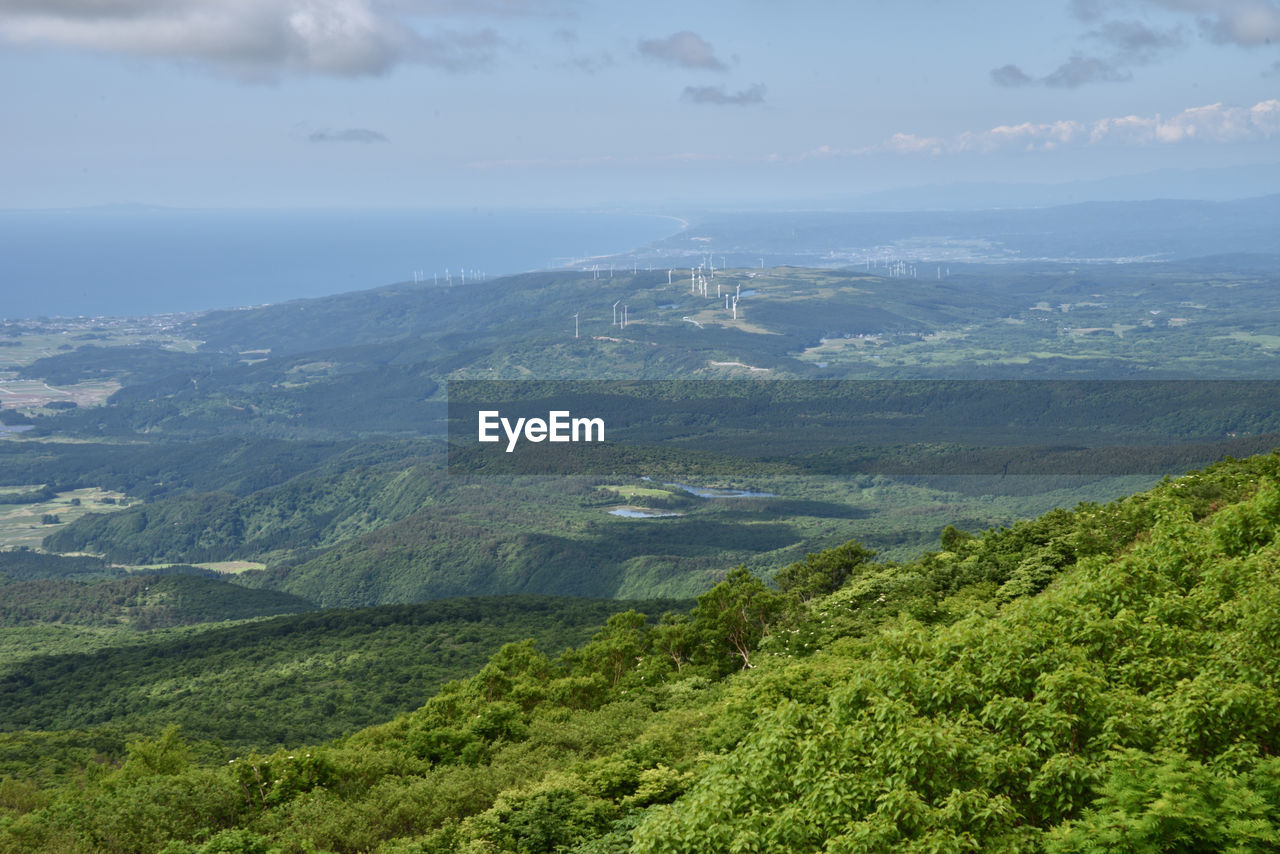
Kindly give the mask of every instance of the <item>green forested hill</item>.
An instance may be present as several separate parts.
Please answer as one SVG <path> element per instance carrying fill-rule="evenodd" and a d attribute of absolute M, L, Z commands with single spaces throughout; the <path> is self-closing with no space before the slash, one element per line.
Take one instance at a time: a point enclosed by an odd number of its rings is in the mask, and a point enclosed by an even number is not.
<path fill-rule="evenodd" d="M 744 484 L 776 493 L 774 497 L 698 498 L 680 489 L 633 478 L 517 478 L 449 474 L 438 454 L 387 462 L 370 453 L 371 464 L 356 464 L 354 449 L 293 480 L 241 496 L 228 493 L 177 493 L 112 513 L 88 516 L 47 536 L 46 547 L 97 553 L 126 564 L 237 559 L 263 560 L 269 569 L 237 576 L 237 583 L 292 593 L 326 607 L 353 607 L 465 595 L 547 594 L 629 598 L 696 595 L 721 579 L 727 565 L 742 563 L 765 575 L 805 554 L 858 536 L 877 549 L 907 556 L 936 539 L 937 531 L 951 521 L 982 526 L 1107 491 L 1114 495 L 1150 483 L 1151 479 L 1065 479 L 1055 491 L 1051 479 L 1036 478 L 1030 495 L 991 496 L 994 485 L 1008 490 L 1014 482 L 975 484 L 967 481 L 906 484 L 882 477 L 839 478 L 799 477 L 748 479 Z M 609 514 L 619 505 L 646 503 L 682 517 L 630 520 Z M 624 499 L 613 486 L 625 491 L 640 487 L 654 494 Z"/>
<path fill-rule="evenodd" d="M 124 575 L 124 570 L 111 567 L 97 557 L 56 555 L 19 549 L 0 551 L 0 585 L 16 581 L 29 581 L 45 579 L 98 578 Z"/>
<path fill-rule="evenodd" d="M 104 407 L 86 407 L 35 419 L 36 435 L 51 431 L 94 437 L 148 436 L 148 440 L 234 435 L 315 440 L 439 432 L 443 383 L 451 379 L 734 377 L 755 368 L 783 378 L 1068 378 L 1269 377 L 1273 374 L 1271 330 L 1278 313 L 1274 269 L 1256 259 L 1225 255 L 1206 263 L 1083 266 L 1035 262 L 1013 265 L 965 265 L 952 276 L 902 279 L 869 271 L 791 268 L 720 271 L 703 296 L 661 270 L 600 279 L 575 271 L 533 273 L 463 286 L 402 285 L 240 311 L 206 313 L 180 331 L 203 346 L 195 353 L 96 347 L 49 356 L 19 368 L 24 377 L 60 381 L 116 379 L 125 382 Z M 612 320 L 615 303 L 627 304 L 632 319 L 624 333 Z M 725 308 L 720 291 L 743 294 L 737 318 Z M 580 338 L 564 319 L 581 316 Z"/>
<path fill-rule="evenodd" d="M 507 645 L 470 679 L 452 683 L 415 712 L 327 744 L 270 753 L 246 751 L 228 765 L 201 767 L 176 732 L 133 743 L 122 767 L 92 769 L 76 786 L 42 788 L 16 780 L 5 782 L 0 851 L 463 851 L 576 852 L 855 851 L 1280 851 L 1280 578 L 1280 454 L 1223 463 L 1105 506 L 1088 504 L 973 536 L 948 527 L 939 550 L 905 563 L 875 563 L 856 543 L 809 557 L 782 571 L 776 592 L 740 570 L 699 598 L 696 608 L 653 625 L 635 613 L 616 614 L 588 645 L 552 659 L 526 644 Z"/>
<path fill-rule="evenodd" d="M 323 548 L 396 521 L 436 503 L 440 465 L 427 465 L 411 457 L 373 466 L 350 463 L 350 469 L 331 465 L 242 497 L 224 492 L 187 493 L 115 513 L 91 515 L 47 537 L 45 547 L 58 552 L 92 551 L 118 563 L 139 564 L 172 561 L 204 562 L 256 557 L 294 550 Z"/>
<path fill-rule="evenodd" d="M 277 591 L 254 590 L 217 578 L 169 572 L 165 574 L 141 573 L 129 577 L 88 583 L 74 580 L 48 579 L 16 582 L 0 586 L 0 625 L 9 627 L 49 623 L 94 626 L 127 625 L 140 630 L 159 627 L 252 618 L 313 610 L 316 606 L 303 598 Z M 202 572 L 188 567 L 194 573 Z"/>
<path fill-rule="evenodd" d="M 96 651 L 37 655 L 0 662 L 0 731 L 110 729 L 136 732 L 157 731 L 167 724 L 180 724 L 191 737 L 239 748 L 285 744 L 336 737 L 422 704 L 446 680 L 474 671 L 503 643 L 531 637 L 550 653 L 584 642 L 609 615 L 629 606 L 619 601 L 544 597 L 492 597 L 351 610 L 328 610 L 263 620 L 155 631 L 121 644 L 106 639 Z M 180 613 L 189 617 L 203 607 L 207 617 L 218 603 L 205 590 L 193 591 L 188 583 L 205 581 L 178 576 L 148 581 L 172 599 L 175 585 L 192 599 Z M 246 599 L 289 600 L 272 610 L 260 604 L 258 613 L 284 613 L 299 610 L 295 596 L 226 585 Z M 165 625 L 164 618 L 178 612 L 178 602 L 169 611 L 153 607 L 143 613 L 155 625 Z M 675 600 L 650 603 L 649 607 L 664 609 L 682 604 Z M 223 621 L 257 614 L 233 614 L 224 605 Z"/>
<path fill-rule="evenodd" d="M 353 449 L 351 442 L 315 442 L 225 437 L 196 441 L 161 441 L 45 443 L 0 442 L 0 478 L 7 483 L 41 482 L 62 489 L 93 485 L 147 499 L 191 490 L 246 495 L 313 471 L 367 464 L 392 458 L 400 459 L 422 453 L 422 449 L 412 443 L 369 443 Z"/>
<path fill-rule="evenodd" d="M 610 482 L 552 484 L 534 489 L 489 478 L 482 486 L 445 472 L 441 438 L 446 383 L 463 379 L 772 379 L 1272 377 L 1280 303 L 1273 260 L 1224 255 L 1213 259 L 1156 264 L 960 264 L 907 278 L 884 269 L 818 270 L 793 267 L 719 270 L 704 294 L 690 292 L 688 271 L 642 270 L 601 280 L 581 271 L 547 271 L 460 286 L 405 285 L 240 311 L 212 312 L 182 320 L 161 343 L 115 348 L 97 331 L 90 350 L 72 334 L 56 349 L 33 345 L 17 372 L 37 382 L 123 384 L 103 405 L 29 412 L 33 430 L 0 443 L 0 485 L 112 489 L 144 502 L 115 513 L 23 528 L 23 536 L 48 535 L 44 548 L 104 555 L 115 563 L 140 564 L 243 559 L 267 564 L 268 572 L 243 580 L 329 605 L 351 606 L 483 593 L 533 593 L 613 596 L 692 595 L 720 579 L 724 566 L 743 562 L 760 575 L 852 536 L 900 559 L 926 546 L 950 520 L 985 528 L 1087 498 L 1102 500 L 1148 485 L 1100 478 L 1068 485 L 1034 476 L 1035 490 L 992 479 L 981 494 L 970 485 L 885 476 L 795 480 L 771 502 L 694 501 L 666 520 L 618 519 L 593 490 Z M 1262 419 L 1240 418 L 1227 400 L 1183 406 L 1153 442 L 1192 434 L 1226 453 L 1251 454 L 1275 427 L 1274 405 Z M 771 462 L 787 471 L 842 475 L 860 470 L 857 446 L 830 457 L 802 447 L 806 432 L 784 425 Z M 1035 435 L 1051 418 L 979 420 L 964 424 L 970 436 Z M 723 478 L 759 490 L 752 458 Z M 938 475 L 930 448 L 913 443 L 903 453 Z M 717 293 L 743 294 L 736 319 Z M 615 302 L 629 307 L 625 331 L 612 322 Z M 647 466 L 624 467 L 628 486 Z M 884 420 L 876 434 L 892 432 L 899 422 Z M 19 342 L 52 332 L 16 332 Z M 581 337 L 573 338 L 573 316 L 580 315 Z"/>
<path fill-rule="evenodd" d="M 273 568 L 251 581 L 317 600 L 324 605 L 350 606 L 368 601 L 411 601 L 445 596 L 551 592 L 561 595 L 631 598 L 641 595 L 691 596 L 713 585 L 723 573 L 726 561 L 740 562 L 795 552 L 804 538 L 794 520 L 782 521 L 766 507 L 757 512 L 693 507 L 686 517 L 637 521 L 608 515 L 609 497 L 590 484 L 491 483 L 487 478 L 465 479 L 457 476 L 442 484 L 436 505 L 300 563 Z"/>

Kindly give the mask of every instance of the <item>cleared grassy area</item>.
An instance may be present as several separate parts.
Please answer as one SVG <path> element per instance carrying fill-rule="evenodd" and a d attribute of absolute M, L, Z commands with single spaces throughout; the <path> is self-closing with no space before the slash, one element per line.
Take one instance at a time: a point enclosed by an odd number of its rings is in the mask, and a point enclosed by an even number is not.
<path fill-rule="evenodd" d="M 73 338 L 74 333 L 70 330 L 64 331 L 24 332 L 4 338 L 5 344 L 0 347 L 0 370 L 9 370 L 29 364 L 41 358 L 49 357 L 74 348 L 81 343 Z"/>
<path fill-rule="evenodd" d="M 30 415 L 54 413 L 45 406 L 51 403 L 73 403 L 82 408 L 101 405 L 122 386 L 116 381 L 99 380 L 70 384 L 49 384 L 44 381 L 18 378 L 17 370 L 41 359 L 66 354 L 87 345 L 102 347 L 126 347 L 147 344 L 178 352 L 194 353 L 200 342 L 173 335 L 169 327 L 154 319 L 138 318 L 134 319 L 58 319 L 36 327 L 11 325 L 0 327 L 0 385 L 0 407 L 20 410 Z"/>
<path fill-rule="evenodd" d="M 24 330 L 15 335 L 10 334 L 0 340 L 9 342 L 0 347 L 0 371 L 27 365 L 39 359 L 64 353 L 88 344 L 99 346 L 132 346 L 144 343 L 158 344 L 166 349 L 190 353 L 194 352 L 201 342 L 176 335 L 144 318 L 134 320 L 113 320 L 102 326 L 94 322 L 67 319 L 52 322 L 49 327 L 38 331 Z"/>
<path fill-rule="evenodd" d="M 130 506 L 130 499 L 122 493 L 95 488 L 80 489 L 59 493 L 53 499 L 25 504 L 5 503 L 5 498 L 36 487 L 2 486 L 0 490 L 0 547 L 9 548 L 24 546 L 38 550 L 44 537 L 61 527 L 89 513 L 111 512 Z M 42 519 L 47 516 L 57 516 L 58 523 L 45 523 Z"/>
<path fill-rule="evenodd" d="M 1275 335 L 1242 331 L 1236 331 L 1224 336 L 1220 336 L 1228 339 L 1258 346 L 1264 349 L 1280 349 L 1280 335 Z"/>
<path fill-rule="evenodd" d="M 640 486 L 620 485 L 604 485 L 599 488 L 614 492 L 625 499 L 631 499 L 638 496 L 661 497 L 671 495 L 670 491 L 658 488 Z"/>
<path fill-rule="evenodd" d="M 233 560 L 231 561 L 221 561 L 194 563 L 189 565 L 199 568 L 230 575 L 236 575 L 253 570 L 261 570 L 266 568 L 266 564 L 258 562 L 241 560 Z M 121 567 L 132 572 L 144 572 L 167 569 L 180 564 L 169 563 L 157 563 L 141 565 L 128 565 Z"/>
<path fill-rule="evenodd" d="M 73 402 L 79 407 L 88 407 L 102 404 L 122 386 L 116 382 L 93 381 L 57 386 L 53 386 L 38 380 L 7 379 L 0 379 L 0 405 L 10 409 L 20 409 L 30 414 L 39 413 L 46 404 L 57 402 Z"/>
<path fill-rule="evenodd" d="M 16 496 L 33 491 L 41 489 L 44 484 L 28 484 L 20 485 L 0 486 L 0 505 Z"/>
<path fill-rule="evenodd" d="M 198 567 L 226 574 L 237 575 L 244 572 L 254 570 L 261 570 L 266 568 L 266 564 L 250 561 L 221 561 L 196 564 Z"/>
<path fill-rule="evenodd" d="M 48 403 L 71 402 L 82 408 L 101 405 L 122 386 L 116 381 L 99 380 L 70 384 L 49 384 L 41 380 L 18 378 L 18 370 L 41 359 L 62 355 L 90 345 L 98 347 L 128 347 L 146 344 L 177 352 L 194 353 L 201 342 L 174 334 L 174 324 L 155 318 L 108 319 L 102 318 L 60 319 L 51 321 L 0 324 L 0 408 L 21 410 L 32 415 L 53 413 L 44 408 Z"/>

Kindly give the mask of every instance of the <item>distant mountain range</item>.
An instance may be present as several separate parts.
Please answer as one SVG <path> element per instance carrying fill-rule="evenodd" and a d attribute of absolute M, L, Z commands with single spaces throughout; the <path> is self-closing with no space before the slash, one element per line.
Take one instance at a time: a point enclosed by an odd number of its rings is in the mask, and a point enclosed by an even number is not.
<path fill-rule="evenodd" d="M 897 260 L 935 263 L 1047 261 L 1088 262 L 1169 261 L 1232 253 L 1275 253 L 1280 245 L 1280 194 L 1225 201 L 1154 199 L 1134 201 L 1092 201 L 1059 206 L 969 210 L 898 211 L 748 211 L 705 215 L 679 234 L 655 242 L 623 257 L 682 266 L 713 258 L 716 266 L 773 266 L 785 264 L 832 267 L 855 267 Z"/>

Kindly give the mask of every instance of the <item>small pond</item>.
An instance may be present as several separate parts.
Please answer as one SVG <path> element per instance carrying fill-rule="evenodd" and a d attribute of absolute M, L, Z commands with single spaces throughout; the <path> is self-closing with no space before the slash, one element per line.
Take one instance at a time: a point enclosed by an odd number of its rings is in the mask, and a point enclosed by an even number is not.
<path fill-rule="evenodd" d="M 721 489 L 697 487 L 679 483 L 665 483 L 664 485 L 678 488 L 698 497 L 705 498 L 742 498 L 777 497 L 774 493 L 759 491 L 731 489 Z"/>

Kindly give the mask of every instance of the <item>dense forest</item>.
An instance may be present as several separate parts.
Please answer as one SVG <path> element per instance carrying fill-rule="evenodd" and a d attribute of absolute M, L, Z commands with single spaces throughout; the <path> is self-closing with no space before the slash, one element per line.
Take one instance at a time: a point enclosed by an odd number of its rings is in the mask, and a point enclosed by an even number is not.
<path fill-rule="evenodd" d="M 0 851 L 222 852 L 635 851 L 1262 851 L 1280 848 L 1280 683 L 1274 663 L 1280 652 L 1280 454 L 1223 462 L 1109 504 L 1084 504 L 985 532 L 944 529 L 939 548 L 905 562 L 883 562 L 855 541 L 785 566 L 772 586 L 737 568 L 688 608 L 615 613 L 585 644 L 555 655 L 527 642 L 507 644 L 469 677 L 449 683 L 416 710 L 343 737 L 276 750 L 244 748 L 231 761 L 208 762 L 207 748 L 176 727 L 128 740 L 122 755 L 62 743 L 67 766 L 54 776 L 8 772 L 0 788 Z"/>
<path fill-rule="evenodd" d="M 532 639 L 549 654 L 583 643 L 608 616 L 629 607 L 670 608 L 685 604 L 675 599 L 641 603 L 554 597 L 486 597 L 348 610 L 325 610 L 246 622 L 246 618 L 266 613 L 286 615 L 310 606 L 291 596 L 224 585 L 245 595 L 229 604 L 227 595 L 207 595 L 201 579 L 170 575 L 159 579 L 128 579 L 131 593 L 143 584 L 166 589 L 158 605 L 138 608 L 129 626 L 137 635 L 90 651 L 56 650 L 8 661 L 0 680 L 6 702 L 0 710 L 0 731 L 107 729 L 143 733 L 179 723 L 188 737 L 233 748 L 273 746 L 336 737 L 421 705 L 445 682 L 473 672 L 504 643 Z M 119 595 L 120 581 L 87 588 L 85 598 L 96 593 L 91 605 Z M 146 630 L 181 623 L 185 628 L 162 631 Z M 187 595 L 173 599 L 174 585 Z"/>
<path fill-rule="evenodd" d="M 126 578 L 90 583 L 52 579 L 14 582 L 0 586 L 0 626 L 19 626 L 53 622 L 66 625 L 131 625 L 140 630 L 161 627 L 312 611 L 315 605 L 300 597 L 275 591 L 249 589 L 217 578 L 203 577 L 200 570 L 190 568 L 192 575 L 171 570 L 164 573 L 135 573 Z"/>
<path fill-rule="evenodd" d="M 856 538 L 885 556 L 904 561 L 932 543 L 945 524 L 989 528 L 1085 499 L 1105 501 L 1218 458 L 1265 452 L 1277 436 L 1274 321 L 1280 315 L 1273 261 L 1263 256 L 1225 255 L 1218 258 L 1103 266 L 1053 263 L 959 264 L 947 278 L 902 280 L 870 270 L 786 268 L 719 270 L 703 295 L 657 271 L 634 270 L 604 280 L 572 269 L 450 284 L 405 283 L 322 298 L 144 322 L 5 323 L 6 358 L 16 380 L 53 399 L 68 387 L 88 396 L 81 405 L 0 410 L 30 429 L 0 441 L 0 502 L 11 508 L 11 541 L 60 553 L 88 553 L 127 567 L 238 561 L 255 564 L 234 583 L 295 595 L 324 607 L 404 603 L 451 596 L 537 594 L 629 598 L 696 596 L 739 562 L 764 577 L 812 552 Z M 611 425 L 608 453 L 565 462 L 542 446 L 484 458 L 446 448 L 446 425 L 465 384 L 506 384 L 547 400 L 568 399 L 562 381 L 649 383 L 648 396 L 575 394 L 573 401 L 601 409 Z M 671 483 L 772 493 L 752 500 L 682 495 Z M 631 307 L 627 334 L 609 322 L 615 300 Z M 618 518 L 640 506 L 678 514 L 657 519 Z M 741 293 L 741 317 L 726 313 L 717 293 Z M 69 510 L 70 490 L 110 490 Z M 569 337 L 563 319 L 581 313 L 582 337 Z M 990 477 L 981 493 L 965 478 Z"/>
<path fill-rule="evenodd" d="M 1273 381 L 1280 307 L 1273 258 L 1228 256 L 1155 265 L 957 264 L 955 276 L 908 280 L 861 270 L 723 270 L 701 295 L 653 270 L 607 278 L 566 270 L 437 287 L 420 283 L 258 308 L 156 319 L 7 322 L 0 458 L 0 842 L 0 852 L 559 852 L 1280 850 L 1277 534 L 1280 530 L 1280 388 Z M 565 400 L 603 412 L 618 443 L 596 458 L 458 451 L 456 423 L 494 395 L 539 412 Z M 626 301 L 633 322 L 607 325 L 613 300 Z M 709 291 L 742 293 L 735 313 Z"/>

